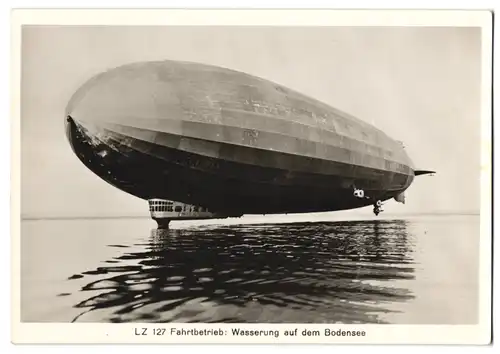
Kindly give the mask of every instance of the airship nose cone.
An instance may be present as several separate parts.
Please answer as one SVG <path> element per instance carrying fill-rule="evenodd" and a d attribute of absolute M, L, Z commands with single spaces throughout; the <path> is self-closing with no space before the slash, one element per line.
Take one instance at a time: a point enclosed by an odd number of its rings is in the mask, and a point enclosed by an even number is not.
<path fill-rule="evenodd" d="M 76 130 L 76 124 L 72 117 L 68 114 L 65 118 L 64 122 L 65 128 L 65 133 L 68 140 L 73 150 L 74 150 L 74 143 L 73 145 L 74 139 L 74 133 Z"/>
<path fill-rule="evenodd" d="M 71 115 L 67 115 L 64 122 L 65 126 L 65 130 L 66 136 L 71 147 L 74 152 L 80 159 L 82 158 L 81 153 L 81 146 L 83 142 L 91 140 L 87 130 L 84 129 L 82 125 L 75 121 Z"/>
<path fill-rule="evenodd" d="M 67 115 L 65 119 L 65 130 L 66 136 L 73 151 L 79 158 L 79 159 L 83 161 L 94 155 L 95 153 L 99 152 L 102 147 L 107 145 L 106 139 L 99 135 L 99 130 L 94 125 L 90 124 L 82 123 L 73 118 L 71 115 Z"/>

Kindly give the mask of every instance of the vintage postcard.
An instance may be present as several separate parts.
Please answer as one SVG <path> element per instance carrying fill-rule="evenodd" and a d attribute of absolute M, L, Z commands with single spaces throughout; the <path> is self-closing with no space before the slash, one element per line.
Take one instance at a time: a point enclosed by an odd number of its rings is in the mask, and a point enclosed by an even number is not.
<path fill-rule="evenodd" d="M 491 333 L 492 16 L 489 11 L 275 10 L 17 10 L 12 13 L 13 44 L 12 55 L 13 128 L 12 339 L 13 343 L 262 343 L 489 344 Z"/>

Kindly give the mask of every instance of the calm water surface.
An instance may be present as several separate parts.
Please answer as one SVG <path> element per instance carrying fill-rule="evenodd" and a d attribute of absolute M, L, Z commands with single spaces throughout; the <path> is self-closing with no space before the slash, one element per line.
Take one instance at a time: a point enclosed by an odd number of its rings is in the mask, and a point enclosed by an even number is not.
<path fill-rule="evenodd" d="M 52 322 L 181 322 L 409 323 L 473 324 L 477 322 L 478 288 L 479 216 L 461 216 L 416 217 L 399 220 L 382 220 L 277 224 L 189 226 L 181 229 L 157 230 L 150 219 L 110 220 L 43 220 L 22 222 L 21 255 L 21 315 L 23 321 Z"/>

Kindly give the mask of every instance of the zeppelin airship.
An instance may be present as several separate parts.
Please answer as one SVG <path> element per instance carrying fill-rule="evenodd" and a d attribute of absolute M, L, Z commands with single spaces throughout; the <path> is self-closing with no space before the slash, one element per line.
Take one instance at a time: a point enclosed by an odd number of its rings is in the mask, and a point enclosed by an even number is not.
<path fill-rule="evenodd" d="M 160 227 L 167 226 L 170 220 L 207 218 L 236 217 L 246 214 L 304 213 L 345 210 L 373 205 L 373 212 L 378 215 L 383 202 L 392 198 L 404 203 L 404 193 L 416 176 L 434 172 L 415 169 L 403 145 L 372 125 L 308 96 L 268 80 L 230 69 L 198 63 L 171 61 L 158 61 L 127 64 L 96 75 L 80 87 L 71 98 L 65 112 L 66 134 L 74 153 L 85 166 L 105 181 L 125 192 L 148 201 L 151 214 Z"/>

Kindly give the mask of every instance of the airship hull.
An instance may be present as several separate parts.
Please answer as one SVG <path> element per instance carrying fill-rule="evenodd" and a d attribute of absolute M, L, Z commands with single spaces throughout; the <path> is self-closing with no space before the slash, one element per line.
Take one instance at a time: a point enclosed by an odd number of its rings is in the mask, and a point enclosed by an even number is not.
<path fill-rule="evenodd" d="M 77 91 L 68 105 L 66 123 L 67 135 L 75 153 L 90 170 L 115 187 L 143 199 L 161 198 L 202 206 L 228 215 L 332 211 L 358 208 L 397 196 L 409 187 L 415 175 L 411 162 L 402 145 L 374 127 L 311 98 L 269 81 L 232 70 L 200 64 L 165 61 L 127 65 L 98 75 Z M 362 189 L 369 198 L 358 198 L 353 195 L 354 189 Z"/>

